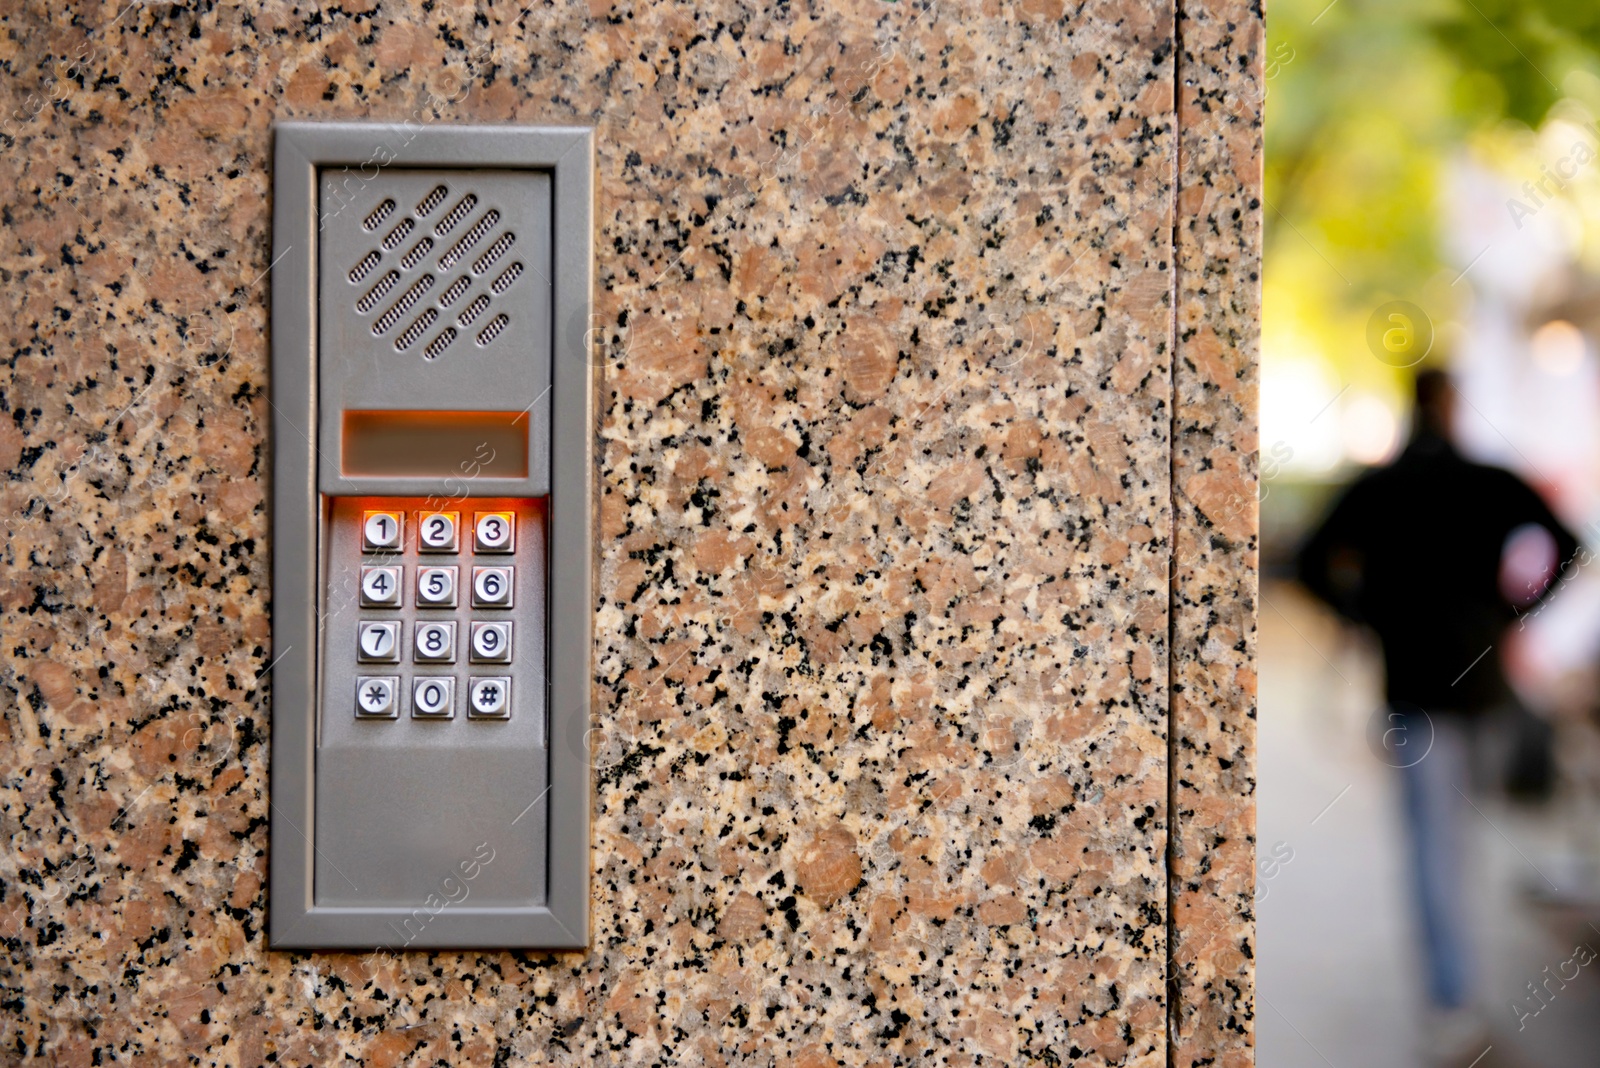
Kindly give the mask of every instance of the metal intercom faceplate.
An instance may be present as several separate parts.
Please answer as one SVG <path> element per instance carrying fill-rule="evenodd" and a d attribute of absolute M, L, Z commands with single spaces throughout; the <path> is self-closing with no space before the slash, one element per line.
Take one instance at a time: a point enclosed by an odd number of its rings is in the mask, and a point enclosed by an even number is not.
<path fill-rule="evenodd" d="M 591 284 L 592 148 L 589 130 L 291 124 L 276 127 L 273 313 L 274 496 L 274 734 L 270 940 L 282 948 L 582 947 L 587 940 L 589 774 L 585 753 L 590 655 L 593 365 L 586 352 Z"/>

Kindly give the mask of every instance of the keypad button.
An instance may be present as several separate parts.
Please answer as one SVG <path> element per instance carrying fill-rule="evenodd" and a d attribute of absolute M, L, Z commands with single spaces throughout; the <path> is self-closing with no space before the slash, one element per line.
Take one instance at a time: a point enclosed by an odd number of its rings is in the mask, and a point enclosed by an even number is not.
<path fill-rule="evenodd" d="M 415 625 L 414 638 L 414 660 L 418 663 L 453 663 L 455 659 L 455 646 L 456 626 L 454 622 L 420 622 Z"/>
<path fill-rule="evenodd" d="M 363 607 L 378 607 L 399 608 L 402 604 L 403 569 L 399 567 L 377 566 L 364 566 L 361 571 L 361 587 L 360 602 Z"/>
<path fill-rule="evenodd" d="M 440 552 L 453 553 L 459 551 L 459 513 L 449 512 L 421 513 L 418 533 L 419 551 L 440 553 Z"/>
<path fill-rule="evenodd" d="M 394 676 L 362 676 L 357 678 L 355 715 L 364 718 L 396 718 L 398 701 L 399 678 Z"/>
<path fill-rule="evenodd" d="M 472 602 L 474 607 L 497 607 L 504 608 L 512 606 L 513 567 L 473 567 L 473 595 Z"/>
<path fill-rule="evenodd" d="M 472 622 L 470 660 L 475 663 L 509 663 L 511 659 L 511 623 L 506 623 Z"/>
<path fill-rule="evenodd" d="M 476 551 L 480 553 L 512 553 L 515 548 L 515 520 L 512 512 L 480 512 L 474 514 L 474 542 Z"/>
<path fill-rule="evenodd" d="M 397 550 L 401 546 L 402 518 L 400 513 L 388 511 L 368 511 L 363 513 L 363 550 L 369 552 L 388 551 Z"/>
<path fill-rule="evenodd" d="M 361 662 L 372 663 L 399 663 L 399 622 L 376 622 L 364 621 L 359 624 L 358 643 L 358 658 Z"/>
<path fill-rule="evenodd" d="M 470 679 L 470 699 L 469 718 L 509 718 L 511 711 L 511 679 L 507 677 L 486 677 Z"/>
<path fill-rule="evenodd" d="M 453 719 L 453 699 L 455 678 L 451 676 L 418 676 L 413 683 L 413 698 L 412 713 L 415 718 Z"/>
<path fill-rule="evenodd" d="M 457 584 L 458 568 L 454 566 L 419 568 L 417 574 L 417 606 L 422 607 L 454 607 L 457 602 Z"/>

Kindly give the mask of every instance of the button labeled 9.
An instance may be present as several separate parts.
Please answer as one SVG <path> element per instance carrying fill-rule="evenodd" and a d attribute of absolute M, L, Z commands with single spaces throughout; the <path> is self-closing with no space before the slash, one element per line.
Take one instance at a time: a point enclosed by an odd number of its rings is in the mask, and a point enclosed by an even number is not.
<path fill-rule="evenodd" d="M 513 567 L 473 567 L 473 606 L 478 607 L 510 607 L 512 603 Z"/>
<path fill-rule="evenodd" d="M 511 623 L 473 622 L 471 633 L 471 661 L 475 663 L 508 663 L 511 658 Z"/>

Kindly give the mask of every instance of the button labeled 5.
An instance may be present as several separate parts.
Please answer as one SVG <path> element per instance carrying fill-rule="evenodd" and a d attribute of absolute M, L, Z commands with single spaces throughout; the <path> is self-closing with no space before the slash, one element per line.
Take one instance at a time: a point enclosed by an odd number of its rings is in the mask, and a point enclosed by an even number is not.
<path fill-rule="evenodd" d="M 419 550 L 425 552 L 457 552 L 459 547 L 459 513 L 448 512 L 422 513 L 419 520 Z"/>
<path fill-rule="evenodd" d="M 419 607 L 454 607 L 458 601 L 456 592 L 458 568 L 454 566 L 419 568 L 417 575 L 417 602 Z"/>
<path fill-rule="evenodd" d="M 515 518 L 511 512 L 480 512 L 474 514 L 474 541 L 476 551 L 480 553 L 510 553 L 514 551 Z"/>
<path fill-rule="evenodd" d="M 513 567 L 473 567 L 473 607 L 512 607 Z"/>
<path fill-rule="evenodd" d="M 511 622 L 472 622 L 470 660 L 475 663 L 508 663 L 511 659 Z"/>
<path fill-rule="evenodd" d="M 358 658 L 361 662 L 378 663 L 397 663 L 399 659 L 399 622 L 363 622 L 359 624 L 358 641 Z"/>
<path fill-rule="evenodd" d="M 364 566 L 361 572 L 361 587 L 360 602 L 363 607 L 382 607 L 399 608 L 402 603 L 402 567 Z"/>
<path fill-rule="evenodd" d="M 414 637 L 414 661 L 420 663 L 452 663 L 455 658 L 455 642 L 456 626 L 454 622 L 437 622 L 433 623 L 416 623 Z"/>

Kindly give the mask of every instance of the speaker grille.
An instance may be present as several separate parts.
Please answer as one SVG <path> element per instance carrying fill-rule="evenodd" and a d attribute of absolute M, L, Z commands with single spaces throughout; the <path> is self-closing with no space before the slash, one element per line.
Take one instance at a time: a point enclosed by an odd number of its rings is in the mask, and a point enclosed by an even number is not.
<path fill-rule="evenodd" d="M 516 234 L 503 223 L 503 212 L 473 190 L 453 189 L 441 182 L 419 200 L 409 213 L 400 207 L 394 196 L 375 195 L 377 202 L 362 219 L 362 228 L 375 242 L 348 271 L 352 305 L 358 317 L 372 317 L 368 327 L 374 337 L 393 336 L 393 350 L 402 353 L 416 350 L 425 360 L 436 360 L 453 346 L 462 329 L 480 322 L 524 274 L 522 261 L 505 266 L 489 283 L 482 280 L 516 244 Z M 476 333 L 477 347 L 486 347 L 507 333 L 512 319 L 499 309 Z M 467 271 L 450 281 L 430 300 L 441 274 L 452 269 Z M 449 319 L 442 311 L 456 305 L 477 286 L 481 291 Z M 436 237 L 450 242 L 430 271 L 426 263 L 435 250 Z M 420 226 L 432 232 L 411 240 Z M 452 207 L 440 213 L 454 195 Z M 410 324 L 395 332 L 408 319 Z"/>

